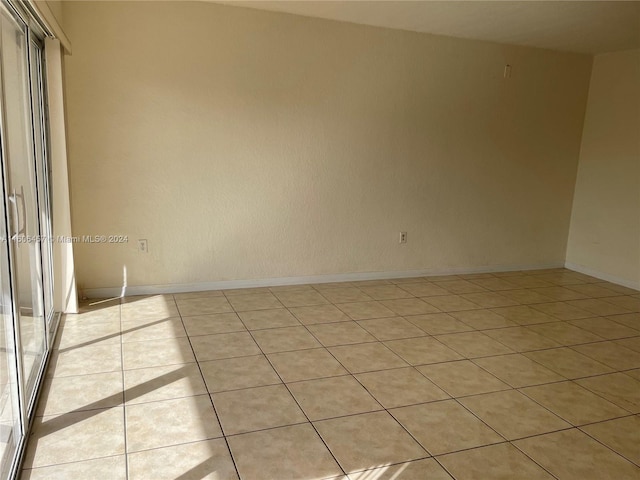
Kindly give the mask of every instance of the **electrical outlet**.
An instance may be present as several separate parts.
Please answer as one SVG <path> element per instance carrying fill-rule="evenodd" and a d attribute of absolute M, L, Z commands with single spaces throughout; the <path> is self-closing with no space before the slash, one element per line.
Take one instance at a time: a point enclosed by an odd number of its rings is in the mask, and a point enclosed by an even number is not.
<path fill-rule="evenodd" d="M 399 243 L 402 244 L 407 243 L 407 232 L 400 232 L 399 237 Z"/>
<path fill-rule="evenodd" d="M 144 253 L 148 253 L 148 243 L 147 239 L 139 239 L 138 242 L 138 251 Z"/>

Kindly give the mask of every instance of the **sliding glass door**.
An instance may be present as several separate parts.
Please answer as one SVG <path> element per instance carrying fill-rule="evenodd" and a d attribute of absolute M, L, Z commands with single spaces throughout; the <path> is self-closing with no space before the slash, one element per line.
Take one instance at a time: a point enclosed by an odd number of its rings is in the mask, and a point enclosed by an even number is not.
<path fill-rule="evenodd" d="M 15 473 L 18 458 L 23 447 L 48 349 L 47 329 L 53 315 L 52 296 L 50 224 L 48 193 L 46 137 L 42 42 L 34 32 L 27 12 L 17 5 L 2 0 L 0 5 L 0 239 L 0 291 L 2 324 L 0 362 L 0 451 L 2 461 L 0 479 L 4 480 Z"/>

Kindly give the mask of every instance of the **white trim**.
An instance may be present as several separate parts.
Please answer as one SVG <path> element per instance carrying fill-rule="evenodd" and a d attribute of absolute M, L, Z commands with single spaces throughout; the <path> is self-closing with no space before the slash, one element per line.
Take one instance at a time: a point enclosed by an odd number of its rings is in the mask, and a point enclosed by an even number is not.
<path fill-rule="evenodd" d="M 58 20 L 53 13 L 48 4 L 44 1 L 27 0 L 27 3 L 38 18 L 43 27 L 47 29 L 49 34 L 53 35 L 57 39 L 59 40 L 64 49 L 67 54 L 71 54 L 71 43 L 60 24 Z"/>
<path fill-rule="evenodd" d="M 576 264 L 569 262 L 565 262 L 565 268 L 587 275 L 594 277 L 613 283 L 633 289 L 640 290 L 640 283 L 614 276 L 582 265 Z"/>
<path fill-rule="evenodd" d="M 402 271 L 366 272 L 271 278 L 221 281 L 183 284 L 152 285 L 96 288 L 85 289 L 82 293 L 87 298 L 113 298 L 134 295 L 167 294 L 215 290 L 309 284 L 402 278 L 463 274 L 500 272 L 526 270 L 533 270 L 564 267 L 562 263 L 555 264 L 466 267 L 455 267 L 444 270 L 428 269 Z"/>

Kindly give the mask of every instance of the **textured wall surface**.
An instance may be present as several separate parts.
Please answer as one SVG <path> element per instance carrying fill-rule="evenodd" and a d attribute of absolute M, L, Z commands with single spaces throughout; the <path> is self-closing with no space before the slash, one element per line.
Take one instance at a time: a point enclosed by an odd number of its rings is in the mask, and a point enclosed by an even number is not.
<path fill-rule="evenodd" d="M 377 28 L 206 3 L 174 2 L 64 2 L 65 26 L 75 49 L 65 64 L 74 234 L 128 234 L 128 245 L 77 244 L 75 249 L 78 283 L 87 288 L 160 284 L 172 284 L 341 273 L 560 264 L 564 261 L 591 64 L 590 57 Z M 149 254 L 138 253 L 135 239 L 149 239 Z M 399 231 L 408 231 L 408 244 L 398 245 Z M 504 64 L 512 64 L 511 79 L 503 79 Z"/>
<path fill-rule="evenodd" d="M 640 49 L 622 52 L 598 55 L 594 60 L 584 127 L 567 255 L 567 262 L 620 280 L 640 288 Z"/>

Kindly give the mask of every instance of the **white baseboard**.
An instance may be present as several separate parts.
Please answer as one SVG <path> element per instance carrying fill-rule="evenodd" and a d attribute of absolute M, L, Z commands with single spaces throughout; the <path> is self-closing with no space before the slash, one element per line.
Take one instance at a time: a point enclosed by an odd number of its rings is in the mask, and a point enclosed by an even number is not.
<path fill-rule="evenodd" d="M 632 281 L 611 275 L 582 265 L 576 264 L 569 262 L 565 262 L 565 268 L 587 275 L 598 278 L 603 280 L 633 289 L 640 290 L 640 283 Z"/>
<path fill-rule="evenodd" d="M 564 267 L 562 263 L 534 265 L 505 265 L 470 267 L 455 267 L 444 270 L 436 269 L 426 269 L 402 271 L 366 272 L 271 278 L 221 281 L 183 284 L 150 285 L 95 288 L 83 289 L 82 294 L 87 298 L 112 298 L 126 296 L 139 295 L 165 294 L 216 290 L 293 285 L 387 279 L 446 275 L 500 272 L 526 270 L 533 270 Z"/>

